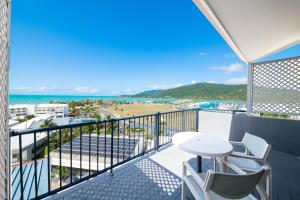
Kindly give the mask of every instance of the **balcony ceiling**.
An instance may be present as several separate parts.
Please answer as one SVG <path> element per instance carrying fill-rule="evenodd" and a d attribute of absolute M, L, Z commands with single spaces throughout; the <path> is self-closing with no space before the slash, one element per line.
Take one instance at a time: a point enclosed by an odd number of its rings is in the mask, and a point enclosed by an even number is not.
<path fill-rule="evenodd" d="M 252 62 L 289 47 L 300 42 L 300 0 L 234 0 L 194 0 L 197 6 L 240 58 L 247 63 Z"/>

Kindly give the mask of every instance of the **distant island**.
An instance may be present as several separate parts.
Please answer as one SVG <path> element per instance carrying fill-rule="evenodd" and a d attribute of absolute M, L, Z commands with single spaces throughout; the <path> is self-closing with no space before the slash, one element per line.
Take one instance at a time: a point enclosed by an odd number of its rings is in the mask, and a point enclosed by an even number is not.
<path fill-rule="evenodd" d="M 199 83 L 188 85 L 178 87 L 164 90 L 154 90 L 146 91 L 133 95 L 125 95 L 128 97 L 138 97 L 159 98 L 171 98 L 182 99 L 213 100 L 236 101 L 246 101 L 247 97 L 247 84 L 233 85 L 219 84 L 207 83 L 203 83 Z"/>

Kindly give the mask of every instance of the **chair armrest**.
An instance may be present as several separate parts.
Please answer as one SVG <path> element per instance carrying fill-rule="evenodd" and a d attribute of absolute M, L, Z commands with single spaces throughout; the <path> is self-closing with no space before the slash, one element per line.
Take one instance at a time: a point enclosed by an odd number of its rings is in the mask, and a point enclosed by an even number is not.
<path fill-rule="evenodd" d="M 230 141 L 228 142 L 234 146 L 238 146 L 243 148 L 244 152 L 242 153 L 248 154 L 248 152 L 249 152 L 247 148 L 244 144 L 245 143 L 234 141 Z"/>
<path fill-rule="evenodd" d="M 189 172 L 193 177 L 197 183 L 198 183 L 200 187 L 204 189 L 205 181 L 203 181 L 197 173 L 190 165 L 188 162 L 184 162 L 183 165 L 185 166 L 182 166 L 188 170 L 186 171 L 190 171 Z"/>
<path fill-rule="evenodd" d="M 235 157 L 247 159 L 260 161 L 264 161 L 264 159 L 262 158 L 257 157 L 250 155 L 240 153 L 236 152 L 234 152 L 229 156 L 234 157 Z"/>
<path fill-rule="evenodd" d="M 222 160 L 222 163 L 229 167 L 230 168 L 237 173 L 240 174 L 244 175 L 247 174 L 247 173 L 234 164 L 229 162 L 226 160 Z"/>
<path fill-rule="evenodd" d="M 245 145 L 241 142 L 234 141 L 230 141 L 228 142 L 234 145 L 239 145 L 243 146 Z"/>

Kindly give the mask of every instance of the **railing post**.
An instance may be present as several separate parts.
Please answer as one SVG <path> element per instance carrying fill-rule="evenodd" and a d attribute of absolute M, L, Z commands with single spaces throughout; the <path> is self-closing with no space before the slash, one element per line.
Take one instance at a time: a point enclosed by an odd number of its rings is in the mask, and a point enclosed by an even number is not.
<path fill-rule="evenodd" d="M 155 132 L 154 137 L 155 145 L 155 149 L 157 150 L 159 146 L 159 139 L 160 123 L 160 114 L 158 111 L 155 115 Z"/>
<path fill-rule="evenodd" d="M 110 174 L 112 177 L 113 173 L 113 140 L 114 126 L 114 120 L 112 120 L 111 123 L 111 146 L 110 155 L 111 153 L 110 158 Z"/>
<path fill-rule="evenodd" d="M 253 101 L 253 76 L 254 74 L 253 69 L 254 65 L 251 63 L 249 63 L 248 66 L 248 76 L 247 93 L 247 115 L 251 115 L 252 111 Z"/>
<path fill-rule="evenodd" d="M 186 131 L 185 122 L 185 111 L 183 111 L 185 110 L 181 111 L 182 116 L 181 121 L 182 119 L 182 131 Z"/>
<path fill-rule="evenodd" d="M 196 131 L 200 131 L 198 130 L 199 128 L 199 113 L 200 109 L 196 109 Z"/>

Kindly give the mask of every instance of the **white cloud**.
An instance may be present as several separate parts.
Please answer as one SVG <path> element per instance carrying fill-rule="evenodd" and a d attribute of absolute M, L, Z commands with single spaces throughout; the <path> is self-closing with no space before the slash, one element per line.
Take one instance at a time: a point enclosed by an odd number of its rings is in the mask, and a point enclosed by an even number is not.
<path fill-rule="evenodd" d="M 99 89 L 92 88 L 83 86 L 79 86 L 75 88 L 72 90 L 78 93 L 95 93 L 99 92 Z"/>
<path fill-rule="evenodd" d="M 208 80 L 210 81 L 207 81 L 207 83 L 216 83 L 216 82 L 212 80 Z"/>
<path fill-rule="evenodd" d="M 239 78 L 232 78 L 225 81 L 225 84 L 246 84 L 247 82 L 247 77 L 241 77 Z"/>
<path fill-rule="evenodd" d="M 43 86 L 39 87 L 25 86 L 19 86 L 21 87 L 12 88 L 11 91 L 18 92 L 26 92 L 24 93 L 33 92 L 46 92 L 55 91 L 58 89 L 55 87 L 49 87 Z"/>
<path fill-rule="evenodd" d="M 241 72 L 243 69 L 244 65 L 240 63 L 235 63 L 233 64 L 227 65 L 215 67 L 211 67 L 210 69 L 216 71 L 222 71 L 226 73 L 230 73 Z"/>
<path fill-rule="evenodd" d="M 209 54 L 206 52 L 199 52 L 200 57 L 201 56 L 205 56 Z"/>
<path fill-rule="evenodd" d="M 192 84 L 194 84 L 199 83 L 195 80 L 192 80 Z"/>

